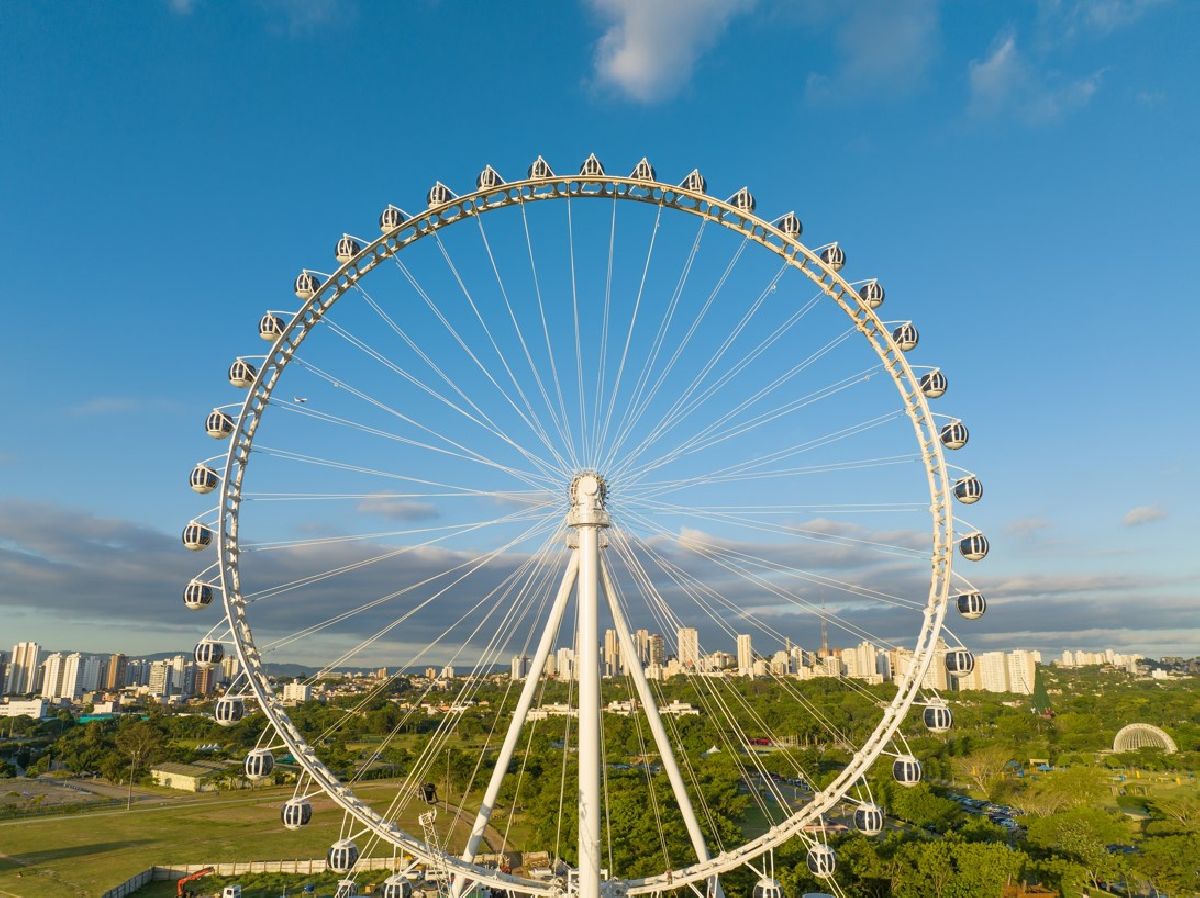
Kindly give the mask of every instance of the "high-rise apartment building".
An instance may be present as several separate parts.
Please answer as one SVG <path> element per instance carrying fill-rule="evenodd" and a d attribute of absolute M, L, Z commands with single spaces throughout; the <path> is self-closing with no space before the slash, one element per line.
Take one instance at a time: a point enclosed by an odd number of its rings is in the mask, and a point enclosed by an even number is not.
<path fill-rule="evenodd" d="M 15 645 L 8 663 L 5 682 L 2 690 L 3 694 L 23 695 L 34 690 L 38 676 L 39 666 L 40 645 L 35 642 L 22 642 Z"/>
<path fill-rule="evenodd" d="M 649 631 L 645 629 L 640 629 L 636 631 L 634 640 L 638 655 L 638 662 L 644 666 L 651 663 L 650 652 L 650 641 L 651 637 Z"/>
<path fill-rule="evenodd" d="M 607 677 L 614 677 L 622 673 L 621 655 L 617 632 L 613 629 L 606 629 L 604 633 L 603 652 L 602 658 L 603 664 L 603 675 Z"/>
<path fill-rule="evenodd" d="M 115 691 L 124 687 L 125 683 L 128 659 L 126 655 L 118 653 L 110 656 L 104 671 L 104 679 L 102 685 L 105 690 Z"/>
<path fill-rule="evenodd" d="M 73 653 L 65 657 L 62 667 L 61 685 L 58 695 L 66 699 L 74 700 L 80 697 L 83 691 L 84 663 L 84 656 L 80 653 Z"/>
<path fill-rule="evenodd" d="M 148 684 L 149 694 L 162 698 L 169 697 L 172 687 L 172 668 L 169 662 L 164 660 L 156 660 L 151 663 Z"/>
<path fill-rule="evenodd" d="M 700 652 L 698 638 L 698 632 L 695 628 L 685 627 L 679 629 L 677 634 L 678 648 L 678 660 L 685 669 L 697 669 L 699 665 Z"/>
<path fill-rule="evenodd" d="M 752 639 L 750 634 L 739 634 L 736 638 L 736 647 L 737 671 L 739 676 L 751 676 L 753 672 L 753 660 Z"/>
<path fill-rule="evenodd" d="M 60 652 L 48 654 L 42 665 L 42 683 L 40 693 L 41 698 L 53 700 L 62 696 L 63 671 L 65 656 Z"/>
<path fill-rule="evenodd" d="M 665 640 L 661 634 L 652 634 L 648 640 L 649 664 L 653 665 L 662 666 L 665 662 L 666 657 Z"/>
<path fill-rule="evenodd" d="M 511 666 L 511 678 L 514 680 L 523 680 L 528 676 L 530 665 L 530 659 L 526 654 L 512 657 Z"/>

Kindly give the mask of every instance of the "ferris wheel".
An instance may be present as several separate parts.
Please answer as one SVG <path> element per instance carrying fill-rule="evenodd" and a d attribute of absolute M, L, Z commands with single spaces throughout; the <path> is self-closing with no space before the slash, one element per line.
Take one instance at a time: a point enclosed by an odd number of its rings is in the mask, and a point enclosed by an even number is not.
<path fill-rule="evenodd" d="M 435 182 L 418 214 L 388 204 L 374 239 L 346 234 L 336 241 L 334 271 L 303 270 L 293 281 L 297 301 L 274 302 L 257 324 L 267 352 L 234 359 L 227 380 L 245 396 L 208 414 L 204 430 L 227 447 L 191 470 L 191 489 L 220 499 L 183 529 L 184 546 L 217 555 L 183 590 L 188 609 L 225 611 L 194 649 L 198 667 L 238 664 L 213 713 L 223 726 L 264 714 L 261 740 L 244 760 L 247 777 L 266 778 L 286 755 L 297 771 L 295 793 L 280 809 L 281 826 L 301 830 L 330 799 L 341 818 L 328 867 L 351 878 L 370 856 L 407 858 L 441 874 L 455 897 L 475 887 L 526 895 L 722 894 L 721 877 L 743 867 L 757 872 L 756 898 L 779 898 L 772 853 L 790 839 L 805 843 L 807 871 L 840 895 L 828 833 L 838 821 L 869 836 L 884 831 L 886 815 L 867 778 L 876 763 L 900 787 L 918 784 L 923 773 L 902 726 L 915 705 L 923 731 L 942 735 L 953 723 L 945 692 L 974 669 L 974 658 L 946 625 L 948 607 L 969 622 L 985 613 L 985 597 L 953 568 L 954 555 L 976 562 L 988 555 L 987 537 L 955 514 L 983 497 L 979 477 L 946 461 L 969 441 L 965 423 L 930 409 L 949 389 L 943 371 L 909 362 L 920 338 L 913 321 L 885 319 L 881 281 L 846 279 L 847 255 L 837 242 L 809 248 L 795 212 L 763 218 L 748 187 L 720 200 L 697 170 L 672 185 L 643 158 L 627 176 L 611 176 L 594 154 L 572 175 L 557 174 L 541 156 L 515 181 L 487 165 L 468 194 Z M 307 664 L 313 686 L 346 669 L 387 669 L 348 688 L 338 720 L 317 733 L 277 694 L 269 663 Z M 686 832 L 686 856 L 663 843 L 652 867 L 624 862 L 622 835 L 612 833 L 617 795 L 638 794 L 651 832 Z M 705 795 L 705 764 L 720 762 L 735 778 L 755 821 L 732 836 Z M 377 744 L 346 760 L 354 717 L 390 701 L 393 725 Z M 527 825 L 526 799 L 533 789 L 558 793 L 557 835 Z M 460 743 L 476 755 L 474 769 L 438 796 L 439 764 Z M 369 772 L 404 741 L 399 784 L 380 795 Z M 481 859 L 518 849 L 547 852 L 548 870 L 515 869 Z M 562 770 L 528 770 L 536 733 L 553 735 Z M 634 751 L 618 751 L 604 735 L 621 721 L 632 720 Z M 384 883 L 385 898 L 408 896 L 412 877 L 398 871 Z M 755 704 L 753 685 L 769 686 L 780 714 Z M 858 707 L 852 724 L 836 716 L 837 705 Z M 822 745 L 822 770 L 811 769 L 813 744 Z M 412 687 L 392 702 L 398 676 Z"/>

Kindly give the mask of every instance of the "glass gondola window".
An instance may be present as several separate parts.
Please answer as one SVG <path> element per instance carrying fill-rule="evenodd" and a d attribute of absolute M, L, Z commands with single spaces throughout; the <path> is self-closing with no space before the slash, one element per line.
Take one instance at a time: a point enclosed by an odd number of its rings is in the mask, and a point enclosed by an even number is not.
<path fill-rule="evenodd" d="M 204 640 L 196 644 L 194 648 L 194 659 L 197 666 L 203 668 L 210 668 L 221 662 L 224 657 L 224 647 L 221 643 L 208 640 Z"/>
<path fill-rule="evenodd" d="M 908 352 L 914 349 L 918 345 L 919 339 L 919 334 L 912 322 L 906 322 L 893 330 L 892 336 L 898 347 L 903 352 Z"/>
<path fill-rule="evenodd" d="M 429 189 L 427 196 L 427 203 L 430 209 L 450 202 L 453 197 L 452 191 L 444 183 L 438 182 Z"/>
<path fill-rule="evenodd" d="M 348 262 L 361 251 L 361 245 L 358 240 L 348 235 L 345 235 L 337 241 L 335 248 L 335 257 L 338 262 L 344 264 Z"/>
<path fill-rule="evenodd" d="M 961 421 L 955 421 L 947 422 L 940 430 L 939 434 L 941 441 L 948 449 L 957 450 L 966 445 L 969 440 L 969 431 Z"/>
<path fill-rule="evenodd" d="M 959 543 L 960 553 L 967 559 L 973 561 L 982 560 L 988 553 L 991 545 L 982 533 L 975 531 L 965 536 Z"/>
<path fill-rule="evenodd" d="M 207 465 L 200 463 L 193 468 L 189 478 L 189 484 L 192 490 L 201 494 L 211 493 L 218 485 L 219 479 L 217 472 Z"/>
<path fill-rule="evenodd" d="M 742 187 L 728 200 L 729 204 L 740 211 L 750 213 L 756 209 L 756 200 L 747 187 Z"/>
<path fill-rule="evenodd" d="M 857 830 L 866 835 L 877 835 L 883 830 L 884 816 L 882 811 L 876 804 L 865 804 L 856 809 L 854 815 L 854 825 Z"/>
<path fill-rule="evenodd" d="M 306 271 L 302 271 L 296 278 L 294 284 L 294 291 L 297 297 L 301 299 L 308 299 L 312 297 L 320 287 L 320 282 L 313 273 Z"/>
<path fill-rule="evenodd" d="M 215 439 L 224 439 L 230 436 L 234 428 L 234 422 L 230 416 L 220 410 L 213 410 L 207 417 L 205 423 L 205 429 L 208 435 Z"/>
<path fill-rule="evenodd" d="M 883 304 L 885 296 L 885 291 L 882 285 L 876 280 L 872 280 L 859 287 L 859 297 L 872 309 L 877 309 Z"/>
<path fill-rule="evenodd" d="M 806 865 L 810 873 L 817 877 L 827 878 L 832 876 L 836 868 L 836 855 L 833 849 L 826 845 L 817 844 L 810 848 L 806 857 Z"/>
<path fill-rule="evenodd" d="M 388 205 L 381 213 L 379 217 L 379 225 L 381 232 L 387 233 L 402 225 L 406 219 L 405 213 L 400 209 L 392 205 Z"/>
<path fill-rule="evenodd" d="M 382 898 L 411 898 L 413 888 L 411 883 L 401 876 L 396 875 L 387 878 L 383 883 L 382 894 Z"/>
<path fill-rule="evenodd" d="M 199 551 L 209 546 L 212 542 L 214 536 L 213 531 L 198 521 L 191 521 L 185 527 L 182 534 L 182 541 L 184 546 L 191 551 Z"/>
<path fill-rule="evenodd" d="M 241 359 L 233 361 L 228 372 L 228 378 L 231 385 L 243 389 L 249 387 L 252 383 L 257 373 L 257 369 L 249 363 Z"/>
<path fill-rule="evenodd" d="M 923 711 L 923 722 L 929 731 L 935 733 L 944 733 L 950 730 L 952 723 L 952 714 L 948 705 L 943 701 L 930 701 Z"/>
<path fill-rule="evenodd" d="M 270 775 L 274 766 L 274 757 L 268 748 L 256 748 L 248 753 L 244 762 L 244 768 L 246 777 L 251 780 L 261 780 Z"/>
<path fill-rule="evenodd" d="M 790 211 L 779 219 L 777 225 L 782 232 L 794 238 L 801 236 L 803 229 L 801 221 L 794 211 Z"/>
<path fill-rule="evenodd" d="M 753 890 L 753 898 L 783 898 L 783 892 L 779 881 L 765 877 L 758 880 Z"/>
<path fill-rule="evenodd" d="M 693 192 L 702 193 L 706 192 L 706 180 L 697 168 L 695 169 L 685 177 L 681 183 L 682 187 Z"/>
<path fill-rule="evenodd" d="M 631 174 L 631 178 L 644 181 L 652 181 L 657 180 L 656 171 L 647 158 L 643 158 L 636 165 Z"/>
<path fill-rule="evenodd" d="M 283 319 L 270 313 L 266 313 L 260 320 L 259 327 L 259 337 L 265 341 L 272 342 L 283 332 L 285 325 Z"/>
<path fill-rule="evenodd" d="M 904 755 L 893 759 L 892 772 L 894 780 L 902 786 L 911 787 L 920 782 L 922 773 L 919 761 L 911 755 Z"/>
<path fill-rule="evenodd" d="M 549 164 L 540 154 L 535 161 L 529 166 L 528 175 L 528 179 L 544 179 L 553 177 L 554 174 Z"/>
<path fill-rule="evenodd" d="M 974 668 L 974 658 L 971 652 L 964 648 L 958 648 L 947 652 L 945 661 L 948 673 L 953 677 L 958 678 L 970 674 Z"/>
<path fill-rule="evenodd" d="M 480 173 L 476 179 L 476 185 L 478 189 L 491 189 L 502 185 L 504 181 L 497 171 L 489 164 Z"/>
<path fill-rule="evenodd" d="M 967 620 L 975 620 L 983 616 L 986 610 L 986 600 L 981 592 L 968 592 L 956 596 L 956 606 L 961 616 Z"/>
<path fill-rule="evenodd" d="M 354 842 L 348 839 L 343 839 L 336 842 L 330 847 L 327 857 L 327 864 L 330 870 L 337 873 L 345 873 L 350 871 L 357 862 L 360 856 L 360 850 Z"/>
<path fill-rule="evenodd" d="M 954 484 L 953 492 L 956 499 L 964 504 L 973 504 L 981 499 L 983 495 L 983 489 L 981 481 L 972 474 L 959 479 Z"/>
<path fill-rule="evenodd" d="M 213 586 L 198 579 L 193 579 L 185 588 L 183 596 L 185 607 L 191 610 L 200 610 L 212 604 L 214 596 Z"/>
<path fill-rule="evenodd" d="M 241 721 L 245 715 L 245 704 L 243 698 L 236 696 L 223 696 L 216 701 L 214 708 L 214 719 L 217 724 L 223 726 L 231 726 Z"/>
<path fill-rule="evenodd" d="M 281 821 L 284 827 L 290 830 L 295 830 L 307 825 L 311 821 L 313 812 L 311 803 L 303 799 L 291 799 L 283 804 L 281 811 Z"/>
<path fill-rule="evenodd" d="M 603 165 L 593 152 L 582 164 L 580 170 L 580 174 L 587 177 L 596 177 L 603 176 L 605 172 Z"/>
<path fill-rule="evenodd" d="M 924 373 L 919 380 L 919 386 L 924 395 L 928 398 L 933 399 L 939 398 L 944 395 L 948 387 L 948 381 L 945 375 L 939 370 L 935 370 Z"/>
<path fill-rule="evenodd" d="M 846 262 L 846 255 L 839 245 L 835 243 L 827 247 L 820 253 L 819 257 L 822 261 L 836 272 L 840 271 L 844 266 Z"/>

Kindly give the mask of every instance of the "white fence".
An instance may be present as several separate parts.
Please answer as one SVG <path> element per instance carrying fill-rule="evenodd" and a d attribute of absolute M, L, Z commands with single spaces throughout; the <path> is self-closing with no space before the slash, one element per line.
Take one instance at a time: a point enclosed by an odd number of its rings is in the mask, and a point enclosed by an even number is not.
<path fill-rule="evenodd" d="M 212 868 L 213 874 L 220 876 L 234 876 L 256 873 L 282 873 L 308 875 L 322 873 L 328 868 L 326 858 L 312 859 L 284 860 L 162 866 L 156 866 L 141 872 L 102 894 L 101 898 L 125 898 L 152 881 L 177 880 L 205 868 Z M 391 870 L 397 867 L 399 861 L 389 858 L 363 858 L 355 864 L 355 870 Z"/>

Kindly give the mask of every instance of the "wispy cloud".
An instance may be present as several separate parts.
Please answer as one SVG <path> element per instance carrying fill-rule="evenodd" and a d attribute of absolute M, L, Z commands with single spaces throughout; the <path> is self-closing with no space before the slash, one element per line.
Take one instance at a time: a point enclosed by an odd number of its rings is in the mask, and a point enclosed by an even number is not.
<path fill-rule="evenodd" d="M 409 500 L 380 494 L 363 500 L 357 504 L 357 511 L 399 521 L 415 521 L 435 519 L 440 515 L 437 509 L 432 503 Z"/>
<path fill-rule="evenodd" d="M 180 404 L 174 400 L 139 397 L 113 397 L 95 397 L 69 407 L 66 411 L 73 416 L 122 415 L 145 412 L 159 412 L 176 411 L 180 409 Z"/>
<path fill-rule="evenodd" d="M 1016 519 L 1010 522 L 1005 528 L 1008 533 L 1021 538 L 1030 538 L 1037 534 L 1050 528 L 1050 523 L 1043 518 L 1033 516 Z"/>
<path fill-rule="evenodd" d="M 969 116 L 978 119 L 1012 117 L 1031 125 L 1054 123 L 1069 112 L 1087 105 L 1099 89 L 1103 74 L 1102 69 L 1082 78 L 1066 78 L 1057 74 L 1043 74 L 1032 65 L 1019 48 L 1015 31 L 1008 29 L 998 35 L 989 53 L 984 58 L 972 60 L 967 67 L 970 95 L 967 111 Z"/>
<path fill-rule="evenodd" d="M 1126 526 L 1138 526 L 1163 520 L 1167 517 L 1167 511 L 1159 505 L 1148 505 L 1131 508 L 1121 519 Z"/>
<path fill-rule="evenodd" d="M 672 97 L 690 80 L 697 60 L 718 41 L 733 17 L 751 8 L 755 0 L 589 0 L 591 6 L 608 24 L 596 47 L 594 64 L 597 82 L 613 87 L 630 98 L 642 103 L 651 103 Z"/>
<path fill-rule="evenodd" d="M 829 8 L 821 12 L 813 3 L 808 7 L 819 16 L 826 11 L 840 21 L 835 34 L 840 66 L 831 74 L 810 73 L 806 83 L 806 98 L 813 103 L 870 93 L 898 95 L 910 92 L 921 84 L 937 52 L 939 19 L 937 0 L 869 0 L 846 7 L 839 4 L 820 4 Z"/>
<path fill-rule="evenodd" d="M 1154 9 L 1166 6 L 1174 0 L 1040 0 L 1038 13 L 1044 33 L 1048 32 L 1051 38 L 1070 40 L 1081 37 L 1104 36 L 1135 23 Z"/>
<path fill-rule="evenodd" d="M 259 4 L 267 13 L 274 27 L 282 26 L 292 36 L 306 36 L 328 26 L 352 22 L 358 18 L 358 5 L 356 0 L 258 0 Z"/>
<path fill-rule="evenodd" d="M 180 15 L 186 16 L 191 14 L 194 10 L 197 4 L 198 0 L 166 0 L 166 3 L 171 12 Z"/>

